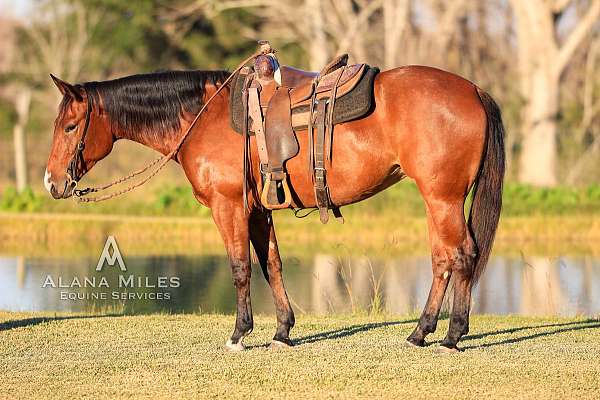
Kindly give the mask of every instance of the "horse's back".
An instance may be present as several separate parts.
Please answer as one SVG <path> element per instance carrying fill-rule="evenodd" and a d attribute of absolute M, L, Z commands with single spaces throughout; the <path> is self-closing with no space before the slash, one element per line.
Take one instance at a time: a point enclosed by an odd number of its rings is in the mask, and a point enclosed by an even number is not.
<path fill-rule="evenodd" d="M 475 85 L 466 79 L 455 74 L 432 67 L 422 66 L 406 66 L 382 72 L 375 81 L 375 94 L 378 107 L 383 107 L 383 118 L 390 121 L 393 145 L 398 151 L 401 166 L 405 174 L 416 179 L 420 177 L 437 176 L 451 166 L 463 167 L 465 178 L 471 182 L 475 178 L 484 146 L 487 122 L 486 116 Z"/>

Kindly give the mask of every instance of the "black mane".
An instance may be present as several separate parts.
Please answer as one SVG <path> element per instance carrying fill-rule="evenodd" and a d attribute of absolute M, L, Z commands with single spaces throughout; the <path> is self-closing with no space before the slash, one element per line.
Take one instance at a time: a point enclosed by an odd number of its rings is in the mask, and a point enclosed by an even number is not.
<path fill-rule="evenodd" d="M 143 132 L 158 136 L 175 132 L 180 129 L 180 117 L 184 111 L 195 114 L 199 111 L 204 95 L 205 85 L 222 83 L 231 73 L 225 71 L 169 71 L 135 75 L 125 77 L 113 80 L 98 82 L 87 82 L 82 85 L 88 95 L 92 95 L 97 105 L 100 101 L 108 114 L 114 132 L 125 132 L 134 137 Z"/>

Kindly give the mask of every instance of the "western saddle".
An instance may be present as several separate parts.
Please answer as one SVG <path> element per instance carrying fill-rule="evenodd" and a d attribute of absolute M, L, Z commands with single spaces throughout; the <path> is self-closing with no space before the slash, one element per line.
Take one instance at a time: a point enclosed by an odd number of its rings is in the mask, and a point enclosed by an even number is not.
<path fill-rule="evenodd" d="M 256 57 L 252 67 L 245 67 L 240 73 L 243 83 L 241 100 L 243 109 L 242 132 L 245 138 L 244 161 L 244 202 L 247 206 L 247 191 L 248 171 L 250 166 L 249 155 L 249 136 L 251 131 L 256 136 L 262 181 L 260 199 L 262 206 L 270 210 L 290 207 L 292 199 L 284 163 L 298 154 L 299 146 L 294 131 L 307 130 L 309 149 L 309 173 L 313 180 L 317 206 L 319 210 L 321 223 L 328 223 L 328 209 L 332 209 L 335 216 L 344 222 L 339 209 L 331 201 L 326 178 L 326 160 L 331 162 L 334 119 L 334 109 L 336 100 L 353 90 L 361 80 L 368 66 L 364 64 L 347 65 L 348 54 L 337 57 L 318 73 L 305 71 L 279 64 L 275 52 L 267 41 L 260 41 L 260 55 Z M 316 137 L 314 130 L 316 125 Z"/>

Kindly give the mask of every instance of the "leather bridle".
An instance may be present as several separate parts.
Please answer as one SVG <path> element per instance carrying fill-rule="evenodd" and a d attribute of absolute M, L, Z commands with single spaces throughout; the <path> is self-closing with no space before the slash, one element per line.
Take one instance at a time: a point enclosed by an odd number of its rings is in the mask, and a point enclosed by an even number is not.
<path fill-rule="evenodd" d="M 81 137 L 76 147 L 73 155 L 67 166 L 66 173 L 67 179 L 63 192 L 63 198 L 64 198 L 70 186 L 73 188 L 73 193 L 77 196 L 84 194 L 83 191 L 76 190 L 77 185 L 82 176 L 78 171 L 85 171 L 85 162 L 83 154 L 85 147 L 85 139 L 88 131 L 93 110 L 93 97 L 88 94 L 87 96 L 87 106 L 84 127 Z"/>

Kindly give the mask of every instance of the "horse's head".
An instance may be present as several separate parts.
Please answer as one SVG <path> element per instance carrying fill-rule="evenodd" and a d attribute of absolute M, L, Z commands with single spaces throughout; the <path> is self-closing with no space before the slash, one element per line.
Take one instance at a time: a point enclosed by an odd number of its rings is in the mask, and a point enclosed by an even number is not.
<path fill-rule="evenodd" d="M 63 99 L 60 105 L 57 117 L 54 124 L 53 142 L 44 178 L 44 186 L 55 199 L 71 197 L 78 181 L 91 169 L 94 164 L 110 153 L 113 145 L 113 138 L 110 127 L 100 110 L 99 98 L 86 91 L 84 86 L 70 84 L 51 75 L 54 83 L 63 95 Z"/>

